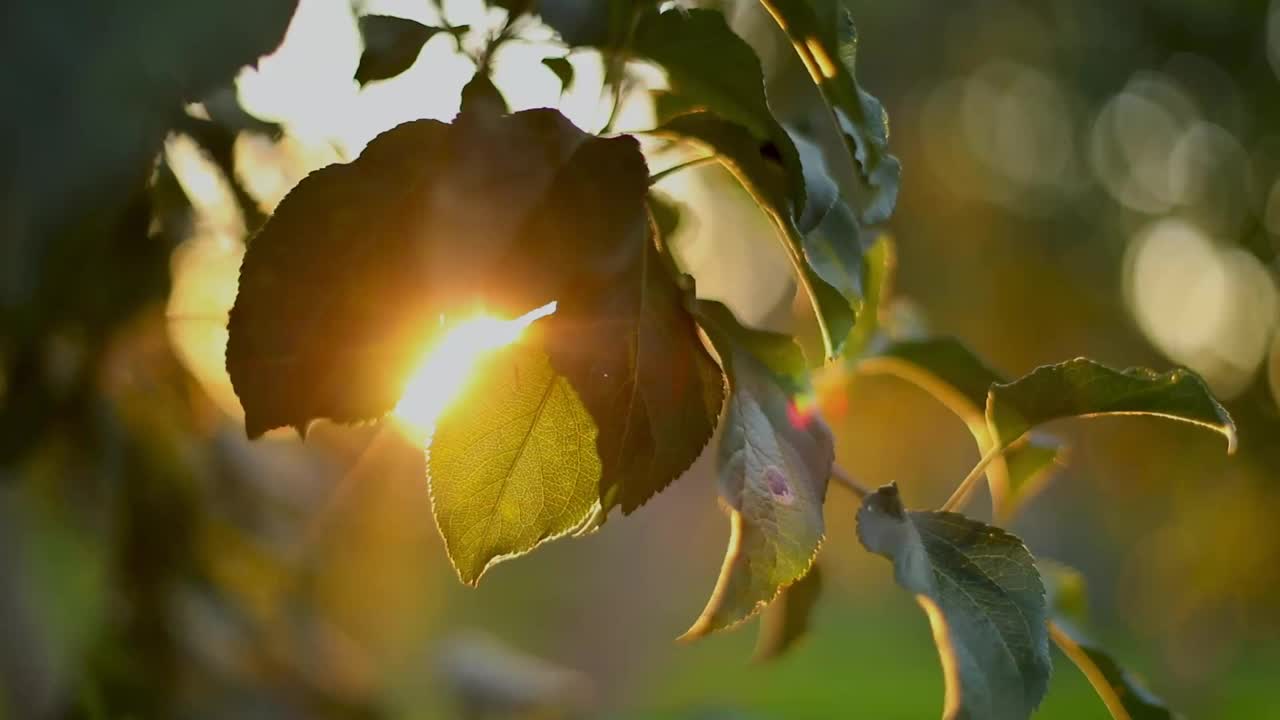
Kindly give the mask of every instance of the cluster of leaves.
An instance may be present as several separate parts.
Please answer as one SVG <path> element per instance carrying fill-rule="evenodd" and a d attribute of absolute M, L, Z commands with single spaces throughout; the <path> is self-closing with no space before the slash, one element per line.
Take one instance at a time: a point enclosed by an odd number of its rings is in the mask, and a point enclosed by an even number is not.
<path fill-rule="evenodd" d="M 837 3 L 817 0 L 761 0 L 812 74 L 848 157 L 824 159 L 814 145 L 777 120 L 766 97 L 760 61 L 717 10 L 660 9 L 654 2 L 506 2 L 507 21 L 480 55 L 454 122 L 415 121 L 384 132 L 354 162 L 317 171 L 297 186 L 249 245 L 231 318 L 227 362 L 252 437 L 282 425 L 303 431 L 316 418 L 355 423 L 377 419 L 394 408 L 421 348 L 476 304 L 513 317 L 554 302 L 557 309 L 516 343 L 488 357 L 454 410 L 440 418 L 428 451 L 434 516 L 461 581 L 474 585 L 493 564 L 555 538 L 594 531 L 616 507 L 630 514 L 686 471 L 713 437 L 721 492 L 732 522 L 729 549 L 710 601 L 686 637 L 736 626 L 772 604 L 759 652 L 766 657 L 783 651 L 805 628 L 820 586 L 812 565 L 824 537 L 823 508 L 834 459 L 832 434 L 820 415 L 796 401 L 810 391 L 810 365 L 838 363 L 901 375 L 931 390 L 969 422 L 984 458 L 939 512 L 907 511 L 894 486 L 862 494 L 858 533 L 865 547 L 892 560 L 899 583 L 916 597 L 932 622 L 947 678 L 946 717 L 1025 718 L 1038 706 L 1048 686 L 1050 636 L 1087 670 L 1117 717 L 1135 716 L 1152 704 L 1107 657 L 1056 622 L 1037 564 L 1018 537 L 956 513 L 985 471 L 1003 522 L 1062 459 L 1059 443 L 1030 433 L 1053 419 L 1110 414 L 1152 414 L 1209 427 L 1235 442 L 1232 421 L 1197 377 L 1186 371 L 1113 370 L 1083 359 L 1042 368 L 1009 383 L 952 339 L 889 340 L 876 326 L 893 252 L 875 228 L 892 214 L 901 169 L 889 151 L 886 112 L 854 79 L 856 40 L 849 17 Z M 649 191 L 653 178 L 636 137 L 586 134 L 552 109 L 510 113 L 487 75 L 494 48 L 516 35 L 530 13 L 540 13 L 570 47 L 597 48 L 621 68 L 634 59 L 663 67 L 670 86 L 655 97 L 659 123 L 647 135 L 694 148 L 722 164 L 748 190 L 773 228 L 820 327 L 824 356 L 807 361 L 794 338 L 746 327 L 723 305 L 701 299 L 666 247 L 668 208 Z M 394 76 L 413 63 L 424 42 L 443 31 L 459 38 L 468 28 L 429 28 L 404 19 L 367 17 L 360 83 Z M 850 167 L 853 190 L 842 194 L 828 167 Z"/>

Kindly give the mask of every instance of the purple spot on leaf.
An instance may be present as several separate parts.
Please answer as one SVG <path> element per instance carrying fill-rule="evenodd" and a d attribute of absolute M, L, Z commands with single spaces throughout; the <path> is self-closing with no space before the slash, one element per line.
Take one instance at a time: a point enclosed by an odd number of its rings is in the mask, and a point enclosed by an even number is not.
<path fill-rule="evenodd" d="M 795 496 L 788 481 L 781 471 L 776 466 L 770 466 L 765 469 L 764 476 L 765 484 L 769 491 L 777 501 L 785 505 L 789 505 L 794 502 Z"/>

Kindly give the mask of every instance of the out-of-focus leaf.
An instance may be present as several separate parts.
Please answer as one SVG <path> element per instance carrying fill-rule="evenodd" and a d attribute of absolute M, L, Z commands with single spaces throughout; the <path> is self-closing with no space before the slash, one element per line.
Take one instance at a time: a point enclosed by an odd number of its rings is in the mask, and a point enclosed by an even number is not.
<path fill-rule="evenodd" d="M 1006 381 L 962 344 L 953 338 L 942 337 L 893 342 L 861 360 L 857 367 L 860 372 L 892 374 L 914 384 L 930 393 L 964 421 L 974 437 L 980 454 L 984 455 L 995 445 L 983 412 L 990 387 Z M 1038 489 L 1051 470 L 1059 465 L 1064 451 L 1059 444 L 1048 438 L 1034 438 L 1011 448 L 1000 458 L 992 462 L 987 471 L 995 515 L 1006 519 Z"/>
<path fill-rule="evenodd" d="M 891 236 L 885 233 L 878 233 L 865 247 L 863 253 L 862 277 L 863 301 L 856 309 L 856 322 L 844 349 L 846 356 L 857 359 L 869 348 L 879 329 L 881 308 L 888 304 L 896 263 L 896 252 Z"/>
<path fill-rule="evenodd" d="M 1227 440 L 1229 453 L 1234 452 L 1237 440 L 1235 426 L 1229 414 L 1217 401 L 1200 378 L 1188 369 L 1176 369 L 1161 375 L 1144 367 L 1118 371 L 1082 357 L 1063 363 L 1042 367 L 1010 383 L 992 386 L 986 405 L 986 417 L 992 434 L 1001 445 L 1008 446 L 1034 427 L 1056 419 L 1114 414 L 1125 415 L 1152 415 L 1190 423 L 1221 433 Z"/>
<path fill-rule="evenodd" d="M 1105 651 L 1092 642 L 1082 630 L 1087 624 L 1087 602 L 1085 580 L 1078 571 L 1056 562 L 1041 559 L 1038 564 L 1046 588 L 1051 616 L 1050 635 L 1066 656 L 1076 664 L 1094 688 L 1115 720 L 1172 720 L 1178 716 L 1136 678 L 1122 667 Z"/>
<path fill-rule="evenodd" d="M 165 285 L 150 284 L 151 247 L 147 244 L 145 208 L 135 203 L 144 190 L 162 142 L 188 102 L 197 101 L 230 82 L 241 68 L 277 47 L 293 13 L 297 0 L 124 0 L 107 4 L 91 0 L 61 0 L 54 2 L 6 3 L 0 27 L 0 104 L 7 109 L 0 114 L 0 238 L 0 326 L 22 343 L 51 325 L 92 328 L 94 334 L 117 318 L 130 316 L 141 303 L 162 299 Z"/>
<path fill-rule="evenodd" d="M 602 468 L 596 448 L 596 426 L 579 397 L 564 377 L 557 374 L 541 350 L 518 344 L 503 351 L 476 370 L 483 380 L 459 398 L 460 412 L 446 413 L 436 428 L 428 456 L 430 485 L 436 520 L 450 558 L 462 581 L 473 586 L 496 561 L 528 552 L 538 544 L 570 533 L 594 510 Z"/>
<path fill-rule="evenodd" d="M 803 578 L 784 589 L 762 614 L 761 624 L 754 655 L 755 659 L 762 661 L 775 659 L 790 651 L 808 632 L 813 610 L 821 593 L 822 585 L 821 567 L 816 563 Z"/>
<path fill-rule="evenodd" d="M 384 15 L 364 15 L 358 19 L 358 26 L 365 45 L 353 78 L 362 86 L 371 82 L 395 77 L 412 67 L 426 42 L 446 29 L 424 25 L 410 19 Z"/>
<path fill-rule="evenodd" d="M 765 5 L 787 34 L 821 90 L 848 149 L 857 164 L 866 192 L 859 209 L 859 218 L 864 224 L 871 225 L 885 221 L 892 213 L 898 193 L 901 171 L 899 161 L 888 152 L 888 122 L 886 113 L 879 101 L 860 87 L 855 78 L 857 36 L 851 17 L 842 4 L 823 0 L 766 0 Z"/>
<path fill-rule="evenodd" d="M 544 718 L 581 717 L 590 704 L 591 688 L 589 679 L 580 673 L 519 651 L 489 636 L 467 632 L 449 637 L 443 645 L 436 664 L 440 675 L 457 702 L 462 718 L 513 717 L 537 717 Z"/>
<path fill-rule="evenodd" d="M 568 91 L 573 85 L 575 74 L 574 67 L 567 57 L 547 57 L 542 60 L 542 64 L 554 73 L 560 81 L 562 93 Z"/>
<path fill-rule="evenodd" d="M 690 107 L 708 111 L 747 130 L 755 141 L 760 158 L 782 165 L 785 176 L 786 210 L 795 218 L 800 219 L 806 204 L 805 177 L 795 143 L 774 116 L 765 96 L 763 74 L 759 61 L 751 47 L 729 28 L 722 13 L 714 10 L 673 8 L 665 12 L 644 14 L 638 23 L 629 48 L 633 55 L 656 63 L 666 71 L 670 88 L 664 95 L 677 97 Z M 667 122 L 671 117 L 660 117 L 660 122 Z"/>
<path fill-rule="evenodd" d="M 805 255 L 804 239 L 799 231 L 787 193 L 788 178 L 785 168 L 761 152 L 761 148 L 746 129 L 709 112 L 697 111 L 674 117 L 654 131 L 655 135 L 693 143 L 713 153 L 751 193 L 761 208 L 769 217 L 817 314 L 828 356 L 835 357 L 853 326 L 853 308 L 842 294 L 819 276 Z"/>
<path fill-rule="evenodd" d="M 558 32 L 563 42 L 571 47 L 592 47 L 604 49 L 616 49 L 625 41 L 630 25 L 638 13 L 657 4 L 657 0 L 594 0 L 588 3 L 577 0 L 533 0 L 532 7 L 546 24 Z"/>
<path fill-rule="evenodd" d="M 460 113 L 478 113 L 492 116 L 508 114 L 509 110 L 508 104 L 503 96 L 487 73 L 478 72 L 462 87 L 460 105 Z"/>
<path fill-rule="evenodd" d="M 1026 720 L 1045 696 L 1051 669 L 1044 588 L 1032 556 L 1020 540 L 1006 532 L 954 513 L 905 511 L 896 486 L 889 485 L 866 497 L 858 513 L 857 534 L 866 549 L 889 558 L 894 564 L 896 582 L 913 593 L 929 617 L 941 657 L 947 687 L 943 717 L 971 720 Z"/>
<path fill-rule="evenodd" d="M 823 502 L 834 456 L 833 440 L 822 418 L 797 414 L 793 400 L 803 383 L 804 360 L 796 343 L 788 337 L 743 328 L 722 304 L 701 301 L 695 314 L 717 351 L 729 378 L 731 392 L 718 457 L 721 494 L 731 512 L 731 541 L 718 581 L 705 610 L 683 637 L 694 638 L 741 623 L 756 614 L 785 587 L 801 579 L 809 570 L 823 538 Z"/>

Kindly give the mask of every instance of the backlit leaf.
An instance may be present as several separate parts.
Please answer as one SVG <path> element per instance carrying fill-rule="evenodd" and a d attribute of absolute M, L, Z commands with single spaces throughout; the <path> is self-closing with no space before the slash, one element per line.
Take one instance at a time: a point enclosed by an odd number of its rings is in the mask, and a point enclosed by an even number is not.
<path fill-rule="evenodd" d="M 1120 372 L 1083 357 L 1059 364 L 1041 367 L 1011 383 L 993 386 L 986 404 L 986 417 L 993 435 L 1001 445 L 1010 445 L 1035 426 L 1057 419 L 1115 414 L 1126 415 L 1152 415 L 1190 423 L 1219 432 L 1227 438 L 1228 452 L 1233 452 L 1237 443 L 1234 422 L 1197 375 L 1187 369 L 1178 369 L 1162 374 L 1143 368 L 1132 368 Z"/>
<path fill-rule="evenodd" d="M 596 447 L 596 428 L 590 414 L 566 379 L 554 372 L 544 353 L 521 343 L 503 350 L 477 370 L 480 380 L 458 400 L 459 411 L 446 413 L 439 423 L 429 451 L 428 464 L 434 514 L 450 558 L 462 581 L 472 585 L 496 561 L 526 552 L 546 540 L 571 533 L 592 511 L 597 500 L 601 466 Z"/>
<path fill-rule="evenodd" d="M 440 316 L 472 312 L 478 304 L 512 318 L 554 300 L 563 272 L 527 262 L 542 243 L 518 242 L 543 203 L 559 171 L 583 142 L 629 142 L 592 140 L 553 111 L 532 111 L 501 118 L 470 118 L 451 125 L 425 120 L 404 124 L 377 137 L 353 163 L 325 167 L 304 179 L 283 201 L 259 234 L 251 240 L 241 269 L 239 289 L 230 320 L 227 366 L 246 413 L 246 429 L 252 437 L 280 425 L 303 428 L 313 419 L 324 417 L 344 423 L 376 419 L 394 407 L 416 362 L 438 330 Z M 503 272 L 503 267 L 523 267 L 520 273 Z"/>
<path fill-rule="evenodd" d="M 880 488 L 865 499 L 857 515 L 859 539 L 866 548 L 893 561 L 897 583 L 914 594 L 928 615 L 940 653 L 946 682 L 945 718 L 973 720 L 1026 720 L 1046 694 L 1051 667 L 1048 649 L 1047 612 L 1044 589 L 1033 559 L 1018 537 L 954 513 L 905 511 L 895 485 Z"/>
<path fill-rule="evenodd" d="M 809 570 L 824 536 L 823 503 L 834 457 L 832 436 L 823 419 L 798 412 L 793 401 L 801 386 L 804 363 L 798 346 L 788 337 L 742 328 L 723 305 L 706 301 L 698 304 L 698 321 L 714 345 L 728 374 L 731 392 L 717 458 L 721 494 L 731 512 L 731 540 L 712 598 L 685 637 L 694 638 L 739 624 L 758 612 L 784 588 L 802 578 Z"/>
<path fill-rule="evenodd" d="M 364 47 L 354 78 L 362 86 L 371 82 L 395 77 L 407 70 L 414 64 L 426 42 L 445 29 L 425 25 L 409 19 L 384 15 L 366 15 L 358 18 L 358 26 L 364 42 Z"/>
<path fill-rule="evenodd" d="M 604 512 L 619 504 L 625 514 L 634 511 L 687 469 L 712 437 L 725 397 L 723 373 L 701 343 L 669 260 L 656 247 L 646 204 L 648 172 L 634 139 L 626 138 L 585 144 L 561 172 L 537 217 L 543 220 L 524 229 L 525 242 L 560 246 L 566 252 L 557 314 L 548 319 L 548 352 L 555 368 L 569 378 L 600 427 L 599 451 L 605 469 L 599 495 Z"/>
<path fill-rule="evenodd" d="M 870 240 L 863 251 L 862 280 L 862 301 L 856 310 L 856 322 L 844 348 L 845 356 L 857 358 L 866 351 L 879 332 L 881 310 L 888 303 L 896 264 L 896 251 L 891 237 L 886 233 L 879 233 Z"/>
<path fill-rule="evenodd" d="M 1152 694 L 1141 682 L 1122 667 L 1106 652 L 1089 639 L 1084 630 L 1087 624 L 1087 602 L 1084 578 L 1078 571 L 1056 562 L 1041 560 L 1038 565 L 1046 587 L 1052 621 L 1050 627 L 1051 637 L 1067 657 L 1078 666 L 1100 697 L 1115 720 L 1172 720 L 1177 717 L 1160 699 Z"/>

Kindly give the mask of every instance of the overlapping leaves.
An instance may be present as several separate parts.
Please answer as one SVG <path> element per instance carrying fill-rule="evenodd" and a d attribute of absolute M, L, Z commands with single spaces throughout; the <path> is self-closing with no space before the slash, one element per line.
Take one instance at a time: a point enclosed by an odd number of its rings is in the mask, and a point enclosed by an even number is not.
<path fill-rule="evenodd" d="M 493 559 L 522 551 L 618 503 L 632 510 L 687 468 L 710 437 L 724 396 L 720 370 L 700 344 L 675 277 L 651 240 L 645 201 L 648 172 L 632 138 L 600 139 L 581 132 L 554 111 L 532 111 L 509 116 L 466 112 L 452 124 L 420 120 L 383 133 L 353 163 L 325 168 L 301 182 L 249 246 L 231 319 L 227 364 L 252 436 L 282 424 L 302 428 L 316 417 L 348 422 L 375 419 L 393 408 L 418 357 L 445 320 L 480 306 L 510 317 L 557 300 L 559 311 L 536 333 L 553 374 L 496 372 L 480 381 L 486 400 L 441 419 L 431 465 L 437 516 L 463 579 L 473 582 Z M 538 450 L 550 429 L 535 415 L 522 427 L 505 426 L 501 434 L 522 450 L 504 464 L 467 439 L 471 429 L 523 413 L 529 398 L 522 384 L 538 380 L 559 400 L 554 418 L 581 418 L 569 409 L 579 403 L 597 431 L 591 453 L 569 463 Z M 500 494 L 486 513 L 459 510 L 459 503 L 494 487 Z M 493 530 L 517 498 L 523 499 L 519 533 Z M 592 502 L 581 505 L 582 472 L 591 475 Z M 547 500 L 570 486 L 574 503 Z"/>

